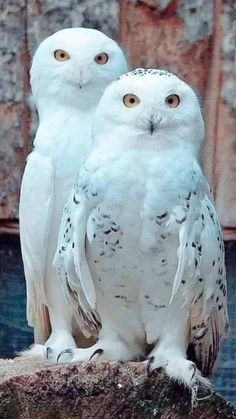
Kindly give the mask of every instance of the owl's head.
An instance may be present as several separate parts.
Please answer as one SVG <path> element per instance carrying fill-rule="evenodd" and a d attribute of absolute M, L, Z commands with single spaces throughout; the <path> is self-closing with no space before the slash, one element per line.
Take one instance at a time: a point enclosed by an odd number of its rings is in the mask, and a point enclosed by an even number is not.
<path fill-rule="evenodd" d="M 97 104 L 106 86 L 113 80 L 127 71 L 127 63 L 121 48 L 111 39 L 99 31 L 93 29 L 83 28 L 69 28 L 58 31 L 44 40 L 38 48 L 33 59 L 31 70 L 31 84 L 34 98 L 37 106 L 39 107 L 41 102 L 44 107 L 48 104 L 61 103 L 65 105 L 74 105 L 84 108 Z"/>
<path fill-rule="evenodd" d="M 204 137 L 204 124 L 198 97 L 190 86 L 173 74 L 164 70 L 148 69 L 136 69 L 122 76 L 107 87 L 98 106 L 96 114 L 94 132 L 103 135 L 99 126 L 104 127 L 109 133 L 112 129 L 118 133 L 119 129 L 126 133 L 126 138 L 134 138 L 158 144 L 164 147 L 174 146 L 181 142 L 192 144 L 199 148 Z M 117 137 L 121 138 L 122 136 L 118 134 Z"/>

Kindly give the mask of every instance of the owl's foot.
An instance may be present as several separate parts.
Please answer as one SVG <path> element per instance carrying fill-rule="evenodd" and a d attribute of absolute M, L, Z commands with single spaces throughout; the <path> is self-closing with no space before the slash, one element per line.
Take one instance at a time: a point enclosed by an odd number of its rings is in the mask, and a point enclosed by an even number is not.
<path fill-rule="evenodd" d="M 77 348 L 74 340 L 70 333 L 62 333 L 52 334 L 51 335 L 44 345 L 38 344 L 33 345 L 27 350 L 21 352 L 19 356 L 26 357 L 31 357 L 36 359 L 43 360 L 47 361 L 51 363 L 56 363 L 59 355 L 68 347 L 73 348 Z M 71 358 L 65 353 L 62 358 L 64 363 Z"/>
<path fill-rule="evenodd" d="M 62 357 L 69 354 L 71 363 L 75 362 L 86 361 L 101 361 L 105 360 L 116 361 L 126 361 L 135 359 L 139 354 L 129 348 L 124 342 L 115 340 L 116 341 L 101 339 L 99 339 L 97 343 L 92 346 L 88 348 L 79 348 L 73 349 L 69 348 L 61 352 L 58 357 L 57 362 L 63 362 Z"/>
<path fill-rule="evenodd" d="M 32 358 L 30 357 L 40 360 L 45 360 L 47 359 L 46 348 L 44 345 L 38 344 L 34 344 L 27 349 L 18 353 L 19 356 L 23 357 Z"/>
<path fill-rule="evenodd" d="M 191 390 L 196 389 L 199 385 L 210 388 L 211 386 L 210 382 L 205 378 L 203 377 L 201 373 L 193 362 L 186 359 L 182 356 L 175 357 L 172 352 L 172 356 L 167 353 L 158 353 L 158 349 L 155 354 L 154 352 L 149 356 L 147 364 L 147 370 L 149 374 L 154 370 L 159 368 L 163 368 L 168 376 L 170 378 L 174 380 L 183 385 Z"/>

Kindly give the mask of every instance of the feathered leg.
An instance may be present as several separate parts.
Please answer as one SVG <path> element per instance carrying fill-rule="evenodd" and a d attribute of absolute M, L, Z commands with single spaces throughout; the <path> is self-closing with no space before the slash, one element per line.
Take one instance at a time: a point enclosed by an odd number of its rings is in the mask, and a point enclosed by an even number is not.
<path fill-rule="evenodd" d="M 195 364 L 187 359 L 186 351 L 187 345 L 189 326 L 189 322 L 186 308 L 181 308 L 181 306 L 177 312 L 176 306 L 163 328 L 163 331 L 155 347 L 149 355 L 148 358 L 148 372 L 158 368 L 163 368 L 169 377 L 191 389 L 198 384 L 202 383 L 206 386 L 210 385 L 207 379 L 203 377 L 201 373 L 197 368 Z"/>

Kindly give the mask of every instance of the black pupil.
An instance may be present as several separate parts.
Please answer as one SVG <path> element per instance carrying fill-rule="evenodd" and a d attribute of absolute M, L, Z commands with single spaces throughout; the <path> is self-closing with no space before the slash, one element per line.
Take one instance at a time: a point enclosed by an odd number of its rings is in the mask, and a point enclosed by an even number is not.
<path fill-rule="evenodd" d="M 168 101 L 169 104 L 173 104 L 174 99 L 173 98 L 169 98 Z"/>
<path fill-rule="evenodd" d="M 131 104 L 135 103 L 135 99 L 134 98 L 130 98 L 130 100 L 129 100 Z"/>
<path fill-rule="evenodd" d="M 62 59 L 63 58 L 65 57 L 65 54 L 63 53 L 60 54 Z"/>
<path fill-rule="evenodd" d="M 100 61 L 103 59 L 102 55 L 99 55 L 98 58 L 99 62 Z"/>

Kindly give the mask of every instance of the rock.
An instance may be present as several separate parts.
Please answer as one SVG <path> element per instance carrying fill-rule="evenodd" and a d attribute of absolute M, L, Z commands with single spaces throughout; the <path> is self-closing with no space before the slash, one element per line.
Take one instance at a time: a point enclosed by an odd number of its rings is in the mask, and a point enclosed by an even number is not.
<path fill-rule="evenodd" d="M 191 413 L 191 397 L 189 391 L 172 382 L 162 372 L 155 372 L 148 378 L 144 363 L 91 362 L 74 364 L 55 365 L 51 366 L 31 359 L 18 358 L 13 360 L 0 360 L 0 415 L 1 419 L 9 418 L 64 419 L 76 418 L 80 419 L 119 418 L 135 419 L 142 418 L 154 418 L 171 419 L 196 418 L 201 419 L 208 418 L 227 419 L 236 418 L 236 409 L 215 392 L 205 400 L 199 400 Z"/>

